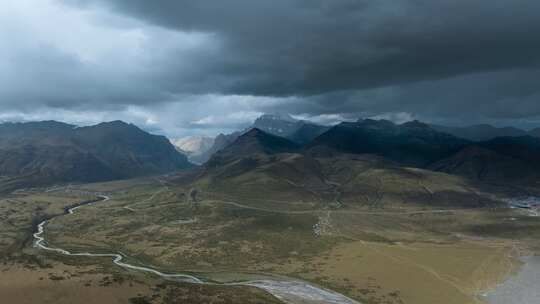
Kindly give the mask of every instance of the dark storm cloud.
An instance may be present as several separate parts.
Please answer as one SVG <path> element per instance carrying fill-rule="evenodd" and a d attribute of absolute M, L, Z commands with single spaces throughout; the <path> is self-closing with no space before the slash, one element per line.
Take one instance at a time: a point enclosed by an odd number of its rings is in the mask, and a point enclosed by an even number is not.
<path fill-rule="evenodd" d="M 197 0 L 166 0 L 157 2 L 141 0 L 70 0 L 80 5 L 105 4 L 121 13 L 145 20 L 150 23 L 178 30 L 215 33 L 224 43 L 220 57 L 209 62 L 200 62 L 200 70 L 190 77 L 204 80 L 195 89 L 232 94 L 249 94 L 274 96 L 322 94 L 342 90 L 355 90 L 451 77 L 460 75 L 526 67 L 537 67 L 540 62 L 540 17 L 540 2 L 533 0 L 505 0 L 483 1 L 458 0 L 432 1 L 410 0 L 406 1 L 318 0 L 288 0 L 266 1 L 235 0 L 229 1 Z M 227 77 L 227 82 L 215 81 Z"/>
<path fill-rule="evenodd" d="M 0 120 L 21 119 L 35 120 L 52 118 L 72 122 L 90 123 L 118 118 L 145 125 L 149 129 L 178 134 L 205 130 L 208 134 L 236 128 L 264 112 L 289 113 L 328 122 L 364 116 L 407 118 L 468 123 L 493 120 L 511 124 L 524 120 L 540 122 L 540 2 L 536 0 L 497 0 L 489 1 L 443 0 L 286 0 L 264 1 L 236 0 L 221 1 L 209 0 L 41 0 L 17 0 L 0 9 Z"/>
<path fill-rule="evenodd" d="M 416 118 L 421 120 L 457 124 L 465 124 L 485 122 L 503 125 L 522 124 L 520 120 L 535 119 L 537 123 L 528 123 L 532 126 L 540 125 L 538 121 L 540 117 L 540 89 L 539 84 L 540 70 L 528 69 L 520 69 L 470 74 L 443 79 L 417 82 L 362 90 L 333 92 L 309 97 L 299 98 L 292 102 L 260 108 L 262 112 L 280 111 L 286 113 L 317 115 L 322 115 L 330 113 L 339 113 L 349 118 L 377 116 L 382 114 L 401 113 L 410 114 L 411 118 Z"/>

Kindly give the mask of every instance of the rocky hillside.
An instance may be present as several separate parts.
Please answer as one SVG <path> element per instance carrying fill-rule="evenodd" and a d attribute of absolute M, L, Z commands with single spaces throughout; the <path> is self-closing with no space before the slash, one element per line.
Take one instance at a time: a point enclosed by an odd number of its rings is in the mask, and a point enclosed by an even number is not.
<path fill-rule="evenodd" d="M 483 206 L 492 202 L 480 200 L 465 178 L 428 170 L 405 167 L 398 163 L 374 154 L 363 154 L 345 153 L 319 146 L 305 149 L 286 139 L 272 135 L 258 129 L 252 129 L 225 148 L 215 154 L 205 165 L 194 179 L 192 186 L 208 196 L 229 197 L 240 201 L 263 206 L 279 206 L 293 209 L 317 206 L 321 208 L 338 208 L 342 206 L 380 208 L 384 206 L 425 205 L 472 207 Z"/>
<path fill-rule="evenodd" d="M 259 129 L 254 128 L 240 136 L 232 143 L 227 146 L 223 149 L 214 154 L 207 164 L 209 166 L 215 166 L 227 163 L 256 154 L 266 154 L 270 155 L 274 154 L 294 151 L 300 147 L 298 145 L 284 138 L 267 133 Z"/>
<path fill-rule="evenodd" d="M 523 182 L 536 181 L 540 176 L 540 139 L 530 136 L 523 136 L 521 137 L 500 137 L 487 141 L 475 143 L 468 146 L 450 157 L 440 161 L 432 165 L 431 169 L 448 173 L 455 174 L 483 181 L 496 182 L 525 183 Z"/>
<path fill-rule="evenodd" d="M 201 164 L 207 161 L 217 152 L 223 149 L 232 143 L 240 136 L 249 130 L 253 129 L 257 129 L 269 134 L 285 138 L 299 145 L 304 145 L 310 142 L 318 136 L 330 129 L 329 127 L 316 124 L 307 121 L 297 120 L 290 116 L 284 115 L 264 114 L 255 120 L 253 124 L 247 129 L 229 134 L 220 134 L 216 137 L 212 146 L 201 154 L 190 156 L 190 160 Z"/>
<path fill-rule="evenodd" d="M 512 127 L 497 127 L 486 124 L 480 124 L 478 125 L 467 126 L 461 127 L 452 127 L 436 125 L 431 125 L 432 128 L 438 131 L 447 133 L 455 136 L 473 141 L 485 141 L 493 139 L 498 137 L 517 136 L 523 136 L 528 135 L 527 131 Z"/>
<path fill-rule="evenodd" d="M 376 120 L 366 119 L 355 122 L 344 122 L 332 128 L 315 139 L 309 146 L 313 147 L 320 146 L 331 148 L 339 152 L 359 154 L 374 154 L 408 166 L 423 167 L 454 154 L 470 143 L 466 140 L 437 131 L 425 124 L 417 121 L 409 122 L 398 125 L 386 120 Z"/>
<path fill-rule="evenodd" d="M 50 121 L 45 122 L 19 123 L 9 123 L 0 125 L 0 175 L 7 176 L 28 176 L 35 182 L 50 183 L 68 181 L 98 181 L 136 177 L 145 175 L 158 174 L 190 167 L 186 157 L 179 153 L 175 149 L 165 137 L 148 134 L 134 125 L 118 121 L 100 124 L 88 127 L 76 127 L 71 125 Z"/>

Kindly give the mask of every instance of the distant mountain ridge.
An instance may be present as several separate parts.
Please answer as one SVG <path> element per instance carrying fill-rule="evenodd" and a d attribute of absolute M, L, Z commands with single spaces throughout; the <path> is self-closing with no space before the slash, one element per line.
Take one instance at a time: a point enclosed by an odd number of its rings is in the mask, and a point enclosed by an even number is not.
<path fill-rule="evenodd" d="M 299 144 L 306 144 L 321 134 L 327 131 L 330 127 L 320 125 L 303 120 L 298 120 L 288 115 L 265 114 L 256 119 L 252 127 L 250 128 L 256 128 L 268 133 L 288 139 Z"/>
<path fill-rule="evenodd" d="M 256 119 L 252 125 L 243 131 L 239 131 L 229 134 L 220 134 L 215 138 L 213 146 L 204 152 L 192 158 L 196 162 L 201 164 L 207 161 L 216 153 L 235 141 L 238 137 L 252 129 L 256 128 L 266 133 L 285 138 L 297 144 L 302 145 L 308 143 L 321 134 L 327 131 L 330 127 L 324 126 L 301 120 L 298 120 L 288 115 L 268 114 L 264 114 Z"/>
<path fill-rule="evenodd" d="M 253 124 L 250 128 L 256 128 L 273 135 L 280 136 L 286 138 L 290 136 L 295 132 L 303 125 L 302 121 L 294 119 L 294 118 L 288 115 L 270 114 L 264 114 L 256 119 Z"/>
<path fill-rule="evenodd" d="M 430 169 L 453 174 L 456 174 L 483 181 L 508 182 L 515 182 L 531 180 L 537 180 L 540 176 L 540 139 L 532 136 L 522 136 L 520 137 L 498 137 L 488 141 L 480 142 L 476 142 L 468 146 L 456 154 L 446 159 L 440 161 L 432 165 Z"/>
<path fill-rule="evenodd" d="M 320 146 L 327 147 L 340 152 L 359 154 L 374 154 L 399 163 L 403 165 L 433 170 L 463 176 L 477 180 L 489 182 L 532 182 L 540 177 L 540 138 L 529 136 L 509 136 L 497 137 L 484 141 L 474 141 L 455 136 L 424 123 L 413 121 L 398 125 L 389 121 L 364 119 L 357 122 L 339 124 L 315 139 L 308 146 L 314 148 Z M 512 128 L 496 129 L 515 134 Z M 490 131 L 494 129 L 487 126 Z"/>
<path fill-rule="evenodd" d="M 291 141 L 254 128 L 239 137 L 226 147 L 215 154 L 200 170 L 192 182 L 194 187 L 202 189 L 206 193 L 219 193 L 228 197 L 239 197 L 248 202 L 256 201 L 300 208 L 318 206 L 326 208 L 341 208 L 343 204 L 379 208 L 387 203 L 396 203 L 393 199 L 396 192 L 399 200 L 407 201 L 416 205 L 428 204 L 441 206 L 464 207 L 477 207 L 492 204 L 478 199 L 477 195 L 465 186 L 470 182 L 460 177 L 424 169 L 412 168 L 375 154 L 370 154 L 342 152 L 329 148 L 328 153 L 320 153 L 322 146 L 302 147 Z M 397 128 L 407 128 L 417 132 L 425 126 L 418 123 L 412 123 L 405 126 L 393 126 Z M 382 126 L 372 125 L 377 129 L 387 131 L 382 121 Z M 384 200 L 379 192 L 384 191 Z M 424 185 L 430 183 L 429 189 Z"/>
<path fill-rule="evenodd" d="M 533 129 L 529 131 L 529 135 L 536 137 L 539 137 L 540 139 L 540 128 L 537 128 Z"/>
<path fill-rule="evenodd" d="M 406 165 L 418 167 L 423 167 L 453 154 L 469 144 L 469 141 L 432 129 L 429 125 L 416 121 L 409 122 L 399 125 L 387 120 L 362 119 L 356 122 L 345 122 L 335 126 L 312 141 L 309 145 L 310 147 L 323 146 L 331 148 L 341 152 L 359 154 L 375 154 Z"/>
<path fill-rule="evenodd" d="M 87 127 L 76 127 L 72 125 L 51 121 L 44 122 L 18 123 L 8 123 L 0 125 L 0 175 L 11 176 L 30 176 L 35 182 L 59 182 L 70 181 L 89 182 L 128 178 L 154 174 L 159 174 L 190 167 L 186 157 L 175 150 L 166 137 L 148 134 L 134 125 L 118 121 L 109 122 Z"/>
<path fill-rule="evenodd" d="M 243 159 L 242 166 L 235 166 L 236 170 L 257 167 L 257 155 L 272 155 L 278 153 L 297 153 L 319 157 L 331 157 L 342 153 L 363 155 L 368 154 L 386 159 L 402 166 L 421 168 L 458 175 L 481 181 L 494 182 L 508 182 L 531 181 L 540 176 L 540 139 L 529 136 L 517 137 L 498 137 L 488 141 L 481 142 L 468 140 L 440 131 L 425 123 L 414 121 L 398 124 L 385 120 L 360 119 L 356 122 L 345 122 L 331 128 L 306 145 L 301 145 L 258 129 L 254 129 L 230 142 L 212 158 L 211 165 L 215 167 Z M 271 145 L 261 145 L 261 142 L 272 142 L 268 139 L 260 141 L 263 138 L 281 138 L 280 149 L 271 150 Z M 285 140 L 289 144 L 282 144 Z"/>
<path fill-rule="evenodd" d="M 249 156 L 257 153 L 270 155 L 280 153 L 293 152 L 301 147 L 295 143 L 284 138 L 267 133 L 257 128 L 254 128 L 239 136 L 235 141 L 213 155 L 208 163 L 210 166 L 214 166 L 218 163 L 226 163 L 242 157 Z"/>
<path fill-rule="evenodd" d="M 511 127 L 500 128 L 485 124 L 460 127 L 451 127 L 425 124 L 418 121 L 413 121 L 398 125 L 386 120 L 360 119 L 356 122 L 344 122 L 332 127 L 319 125 L 307 121 L 297 120 L 289 115 L 265 114 L 255 120 L 250 128 L 227 135 L 221 134 L 217 137 L 213 146 L 205 152 L 197 156 L 197 163 L 204 163 L 214 154 L 234 142 L 236 138 L 251 128 L 256 128 L 264 132 L 285 138 L 299 145 L 304 145 L 308 147 L 321 146 L 328 146 L 342 152 L 361 154 L 370 153 L 383 156 L 391 160 L 395 160 L 413 166 L 424 167 L 451 156 L 473 142 L 480 142 L 492 140 L 499 137 L 534 136 L 540 137 L 540 128 L 529 131 Z M 365 132 L 357 137 L 345 134 L 347 129 Z"/>
<path fill-rule="evenodd" d="M 429 125 L 434 129 L 438 131 L 447 133 L 455 136 L 474 141 L 487 141 L 499 137 L 515 137 L 528 136 L 540 137 L 540 128 L 528 131 L 513 127 L 497 127 L 487 124 L 479 124 L 477 125 L 459 127 L 453 127 L 438 125 Z"/>
<path fill-rule="evenodd" d="M 385 120 L 361 119 L 355 122 L 344 122 L 331 127 L 322 126 L 288 117 L 265 115 L 255 121 L 254 125 L 261 126 L 264 130 L 256 127 L 226 135 L 221 134 L 214 139 L 212 147 L 201 139 L 186 142 L 191 148 L 206 150 L 196 156 L 205 163 L 203 170 L 222 172 L 219 176 L 231 176 L 235 172 L 249 172 L 270 164 L 275 171 L 282 167 L 299 180 L 301 175 L 319 171 L 309 166 L 320 166 L 314 159 L 325 159 L 331 163 L 333 158 L 346 159 L 354 158 L 359 155 L 375 164 L 380 163 L 396 167 L 412 167 L 442 172 L 488 182 L 528 182 L 540 179 L 540 139 L 529 135 L 498 137 L 483 141 L 468 140 L 451 134 L 437 127 L 416 121 L 398 124 Z M 191 167 L 185 155 L 178 152 L 168 139 L 162 136 L 151 135 L 133 125 L 118 121 L 83 127 L 51 121 L 0 124 L 0 176 L 22 176 L 32 179 L 34 183 L 75 181 L 88 182 L 121 179 L 168 172 Z M 513 134 L 515 130 L 486 127 L 481 128 L 487 130 L 496 130 Z M 325 181 L 314 177 L 308 179 L 325 187 Z"/>

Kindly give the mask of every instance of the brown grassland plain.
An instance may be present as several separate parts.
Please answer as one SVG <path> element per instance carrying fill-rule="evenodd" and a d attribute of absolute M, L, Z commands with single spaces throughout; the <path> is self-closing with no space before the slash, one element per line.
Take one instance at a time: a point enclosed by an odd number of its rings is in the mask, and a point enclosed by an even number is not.
<path fill-rule="evenodd" d="M 209 280 L 220 281 L 238 281 L 246 274 L 284 276 L 303 279 L 337 291 L 367 304 L 384 303 L 482 303 L 479 295 L 502 281 L 519 267 L 518 257 L 523 250 L 536 250 L 536 237 L 540 232 L 540 223 L 517 211 L 506 208 L 484 208 L 473 210 L 443 210 L 402 204 L 399 211 L 380 208 L 370 211 L 362 209 L 289 210 L 286 203 L 277 206 L 275 201 L 251 204 L 247 201 L 219 200 L 219 193 L 193 195 L 193 189 L 172 186 L 159 180 L 130 187 L 123 186 L 116 189 L 108 185 L 114 199 L 106 203 L 87 206 L 74 215 L 55 219 L 48 227 L 47 238 L 51 243 L 63 248 L 99 252 L 121 251 L 128 255 L 131 263 L 154 266 L 172 272 L 191 272 Z M 89 190 L 99 190 L 103 185 L 87 185 L 82 188 Z"/>
<path fill-rule="evenodd" d="M 45 218 L 63 213 L 65 207 L 96 197 L 88 193 L 60 188 L 56 191 L 48 192 L 43 189 L 31 189 L 20 191 L 0 199 L 0 303 L 31 304 L 35 303 L 50 304 L 64 304 L 130 303 L 134 304 L 157 303 L 253 303 L 265 304 L 280 303 L 277 299 L 257 289 L 244 287 L 236 287 L 226 288 L 218 286 L 204 286 L 164 281 L 158 278 L 128 271 L 112 265 L 109 259 L 96 258 L 87 260 L 75 257 L 67 257 L 38 250 L 32 247 L 32 234 L 36 224 Z M 124 189 L 125 183 L 118 182 L 98 187 L 103 191 L 108 191 L 110 187 Z M 129 181 L 130 188 L 141 181 Z"/>

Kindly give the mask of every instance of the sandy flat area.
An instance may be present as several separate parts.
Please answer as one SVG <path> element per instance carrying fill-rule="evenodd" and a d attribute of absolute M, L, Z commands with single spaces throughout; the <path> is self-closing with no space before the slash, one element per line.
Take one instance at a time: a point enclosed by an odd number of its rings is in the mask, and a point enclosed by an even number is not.
<path fill-rule="evenodd" d="M 69 304 L 76 303 L 80 304 L 129 303 L 129 299 L 136 297 L 141 294 L 148 294 L 152 291 L 143 284 L 131 281 L 118 282 L 110 275 L 98 273 L 93 273 L 94 269 L 87 267 L 78 267 L 62 265 L 56 265 L 52 268 L 42 268 L 30 269 L 18 264 L 0 266 L 0 303 L 32 304 Z"/>

